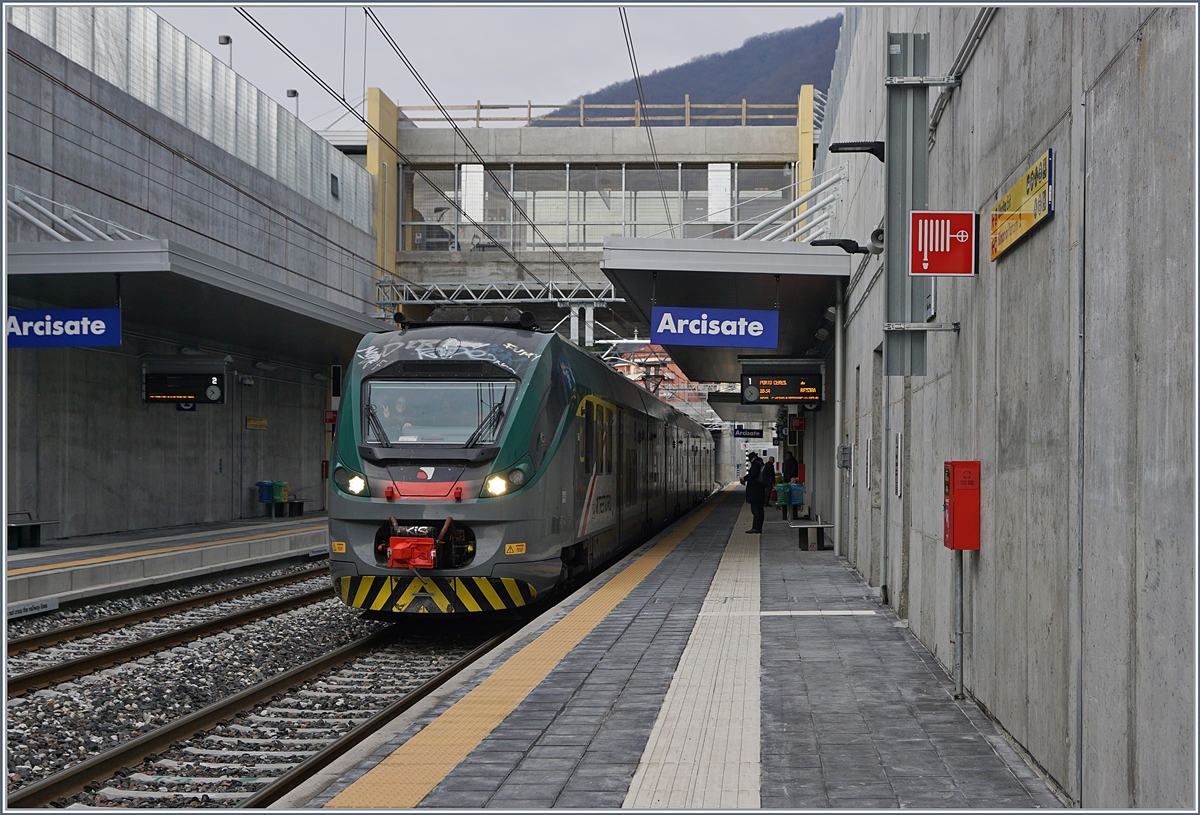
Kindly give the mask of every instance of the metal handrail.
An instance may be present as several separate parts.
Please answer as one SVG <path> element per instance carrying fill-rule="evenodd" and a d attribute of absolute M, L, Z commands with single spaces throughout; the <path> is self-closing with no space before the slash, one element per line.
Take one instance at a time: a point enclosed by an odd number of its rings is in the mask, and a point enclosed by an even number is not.
<path fill-rule="evenodd" d="M 799 103 L 750 103 L 743 99 L 740 103 L 693 103 L 686 96 L 683 103 L 654 103 L 643 105 L 638 101 L 627 103 L 586 103 L 585 99 L 565 105 L 534 104 L 530 101 L 523 105 L 496 104 L 450 105 L 440 109 L 435 106 L 401 106 L 398 115 L 410 122 L 446 122 L 442 110 L 450 112 L 450 119 L 455 122 L 473 122 L 477 128 L 483 124 L 523 122 L 528 126 L 546 123 L 570 123 L 578 125 L 624 123 L 637 127 L 644 123 L 677 122 L 690 127 L 693 119 L 739 122 L 744 127 L 752 121 L 781 119 L 795 121 L 799 115 Z M 587 116 L 587 110 L 630 110 L 629 116 Z M 577 109 L 579 113 L 568 116 L 534 115 L 534 110 L 562 111 L 568 109 Z M 523 111 L 523 116 L 497 116 L 494 112 Z M 677 114 L 649 115 L 651 109 L 658 111 L 682 111 Z M 411 112 L 431 112 L 431 116 L 412 116 Z M 738 111 L 732 114 L 706 111 L 729 111 Z M 762 112 L 757 111 L 787 111 L 784 113 Z"/>

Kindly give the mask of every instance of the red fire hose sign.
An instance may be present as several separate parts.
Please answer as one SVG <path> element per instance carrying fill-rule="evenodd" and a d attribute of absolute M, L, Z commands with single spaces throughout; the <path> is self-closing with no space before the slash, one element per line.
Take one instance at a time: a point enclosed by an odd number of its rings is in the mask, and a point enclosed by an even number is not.
<path fill-rule="evenodd" d="M 972 276 L 976 274 L 976 249 L 977 217 L 975 212 L 944 212 L 912 211 L 910 215 L 909 244 L 910 260 L 909 275 L 950 276 Z"/>

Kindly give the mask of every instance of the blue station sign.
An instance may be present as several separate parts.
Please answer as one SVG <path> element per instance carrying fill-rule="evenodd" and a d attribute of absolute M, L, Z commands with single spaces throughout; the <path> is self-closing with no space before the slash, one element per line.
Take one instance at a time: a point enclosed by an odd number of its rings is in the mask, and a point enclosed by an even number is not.
<path fill-rule="evenodd" d="M 778 348 L 779 311 L 774 310 L 759 310 L 654 306 L 651 314 L 652 342 L 657 344 L 723 347 Z"/>
<path fill-rule="evenodd" d="M 8 310 L 6 316 L 6 335 L 8 348 L 90 346 L 121 346 L 121 310 L 117 308 L 80 309 Z"/>

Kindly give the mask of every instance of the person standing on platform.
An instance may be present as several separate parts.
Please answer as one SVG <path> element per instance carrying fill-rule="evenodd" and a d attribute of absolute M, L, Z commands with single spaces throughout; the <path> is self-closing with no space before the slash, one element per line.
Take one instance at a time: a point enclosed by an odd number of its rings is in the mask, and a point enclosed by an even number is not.
<path fill-rule="evenodd" d="M 799 468 L 799 464 L 792 452 L 788 451 L 785 455 L 782 467 L 784 482 L 790 484 L 794 478 L 798 478 Z"/>
<path fill-rule="evenodd" d="M 753 518 L 752 527 L 746 533 L 755 534 L 761 534 L 764 517 L 764 503 L 768 488 L 762 477 L 764 469 L 763 463 L 756 453 L 750 452 L 749 457 L 750 464 L 746 475 L 741 480 L 746 486 L 746 502 L 750 504 Z"/>
<path fill-rule="evenodd" d="M 769 456 L 764 466 L 764 471 L 762 475 L 762 479 L 766 485 L 767 494 L 775 486 L 776 472 L 775 460 L 773 456 Z"/>

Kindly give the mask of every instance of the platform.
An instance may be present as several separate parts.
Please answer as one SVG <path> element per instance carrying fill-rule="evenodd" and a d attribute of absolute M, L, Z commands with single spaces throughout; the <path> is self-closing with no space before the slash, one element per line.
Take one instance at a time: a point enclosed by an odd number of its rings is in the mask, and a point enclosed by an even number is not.
<path fill-rule="evenodd" d="M 252 568 L 280 560 L 328 556 L 328 523 L 323 513 L 283 519 L 267 518 L 53 540 L 36 547 L 7 551 L 6 598 L 8 617 L 51 608 L 98 594 L 128 591 L 235 569 Z"/>
<path fill-rule="evenodd" d="M 703 808 L 936 807 L 1021 808 L 1062 806 L 1058 797 L 972 702 L 953 700 L 953 682 L 921 644 L 846 563 L 829 551 L 799 551 L 786 521 L 767 519 L 762 535 L 745 534 L 751 518 L 740 489 L 722 493 L 630 555 L 604 577 L 529 625 L 504 650 L 382 731 L 370 742 L 275 805 L 281 808 Z"/>

